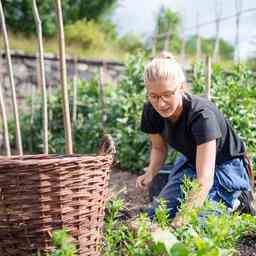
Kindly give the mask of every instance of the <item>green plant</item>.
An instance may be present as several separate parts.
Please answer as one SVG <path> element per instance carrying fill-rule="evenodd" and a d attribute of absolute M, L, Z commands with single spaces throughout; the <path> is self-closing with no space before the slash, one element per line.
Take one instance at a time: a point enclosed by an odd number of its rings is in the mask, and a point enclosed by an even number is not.
<path fill-rule="evenodd" d="M 124 208 L 124 203 L 121 199 L 115 198 L 117 199 L 110 199 L 107 204 L 107 213 L 105 218 L 104 233 L 104 238 L 102 247 L 102 251 L 104 251 L 104 255 L 109 256 L 115 256 L 120 255 L 119 253 L 123 251 L 123 248 L 125 245 L 124 241 L 126 240 L 128 233 L 128 227 L 118 220 L 119 215 L 119 211 L 120 213 Z"/>
<path fill-rule="evenodd" d="M 219 66 L 214 66 L 213 81 L 213 100 L 220 109 L 229 120 L 236 131 L 238 133 L 245 143 L 248 151 L 256 158 L 256 131 L 255 127 L 256 123 L 255 114 L 256 94 L 255 85 L 255 77 L 251 70 L 245 66 L 241 65 L 236 65 L 231 72 L 227 73 Z"/>
<path fill-rule="evenodd" d="M 104 227 L 104 237 L 102 247 L 102 255 L 107 256 L 142 256 L 147 256 L 168 255 L 162 253 L 166 252 L 164 246 L 157 244 L 153 243 L 150 232 L 150 221 L 145 214 L 141 214 L 138 218 L 138 228 L 136 232 L 130 230 L 126 222 L 120 219 L 120 214 L 124 209 L 124 205 L 123 200 L 116 198 L 111 198 L 107 204 L 107 208 Z"/>
<path fill-rule="evenodd" d="M 105 126 L 106 131 L 113 135 L 116 144 L 118 149 L 117 158 L 120 165 L 124 168 L 135 170 L 142 169 L 145 165 L 148 157 L 147 153 L 149 145 L 146 135 L 142 134 L 139 129 L 142 109 L 145 98 L 143 87 L 143 68 L 144 64 L 142 56 L 134 56 L 129 59 L 126 69 L 126 75 L 117 88 L 110 86 L 105 86 L 105 105 L 107 114 L 107 118 Z M 101 110 L 99 94 L 99 79 L 97 76 L 90 81 L 85 82 L 79 81 L 77 91 L 77 118 L 76 122 L 72 124 L 75 150 L 76 153 L 95 153 L 96 149 L 101 137 Z M 31 153 L 38 153 L 42 152 L 42 108 L 41 97 L 39 94 L 34 102 L 34 115 L 32 119 L 30 112 L 21 116 L 21 126 L 24 150 Z M 61 94 L 57 88 L 52 94 L 49 100 L 49 149 L 50 153 L 64 153 L 64 136 Z M 15 132 L 12 120 L 10 126 L 11 139 L 13 144 L 15 143 Z M 73 109 L 73 94 L 69 83 L 69 99 L 71 112 Z"/>
<path fill-rule="evenodd" d="M 62 229 L 64 230 L 60 230 L 54 231 L 52 241 L 54 248 L 51 254 L 51 256 L 75 256 L 76 254 L 76 249 L 74 245 L 70 242 L 70 238 L 69 233 L 67 229 Z"/>
<path fill-rule="evenodd" d="M 155 212 L 155 220 L 159 225 L 162 228 L 166 228 L 170 222 L 168 212 L 167 205 L 165 200 L 161 198 L 159 204 L 159 205 Z"/>
<path fill-rule="evenodd" d="M 219 55 L 221 60 L 233 60 L 234 51 L 234 47 L 228 42 L 221 38 L 220 37 L 219 50 Z M 208 56 L 212 56 L 213 54 L 214 48 L 215 38 L 207 38 L 201 37 L 201 46 L 202 54 Z M 190 56 L 193 55 L 195 56 L 196 55 L 197 43 L 197 36 L 193 35 L 189 37 L 186 43 L 186 51 Z"/>
<path fill-rule="evenodd" d="M 82 47 L 87 48 L 93 48 L 102 49 L 106 44 L 106 34 L 101 30 L 100 25 L 99 25 L 94 21 L 90 21 L 80 20 L 75 23 L 69 25 L 65 27 L 65 35 L 67 43 L 68 44 L 72 44 L 82 45 Z"/>
<path fill-rule="evenodd" d="M 64 20 L 65 24 L 69 24 L 73 23 L 78 20 L 86 19 L 91 20 L 99 20 L 106 15 L 112 12 L 116 6 L 117 0 L 112 0 L 108 1 L 102 0 L 94 0 L 93 2 L 88 0 L 79 1 L 77 0 L 62 0 L 62 5 Z M 22 0 L 24 1 L 16 0 L 3 0 L 3 6 L 5 11 L 6 19 L 8 25 L 13 32 L 22 32 L 27 34 L 31 34 L 35 33 L 35 24 L 33 18 L 32 5 L 32 1 L 28 0 Z M 53 36 L 56 32 L 56 19 L 54 5 L 53 1 L 49 0 L 45 0 L 43 1 L 37 1 L 38 7 L 42 22 L 43 29 L 43 33 L 47 36 Z"/>
<path fill-rule="evenodd" d="M 211 92 L 212 96 L 212 100 L 224 114 L 227 119 L 231 122 L 232 126 L 244 141 L 248 150 L 253 156 L 256 162 L 256 121 L 255 116 L 256 94 L 255 84 L 256 78 L 253 72 L 247 66 L 241 65 L 234 65 L 232 69 L 227 72 L 219 65 L 213 65 L 212 84 L 212 88 Z M 205 68 L 202 62 L 196 64 L 194 80 L 193 81 L 192 92 L 196 94 L 202 94 L 205 86 L 205 77 L 204 70 Z"/>
<path fill-rule="evenodd" d="M 168 40 L 170 41 L 165 41 L 168 39 L 165 37 L 160 37 L 156 42 L 156 46 L 157 50 L 161 51 L 163 48 L 167 47 L 166 50 L 172 50 L 170 51 L 176 53 L 180 52 L 181 48 L 181 39 L 178 31 L 180 27 L 181 23 L 181 18 L 179 14 L 166 7 L 162 5 L 159 9 L 157 15 L 155 25 L 155 34 L 170 34 Z"/>
<path fill-rule="evenodd" d="M 91 153 L 95 152 L 100 139 L 100 118 L 101 114 L 100 109 L 98 87 L 98 83 L 96 79 L 94 79 L 89 82 L 81 82 L 78 86 L 78 94 L 77 105 L 78 113 L 76 122 L 73 125 L 74 145 L 75 152 L 82 153 Z M 40 95 L 37 95 L 35 101 L 33 119 L 30 113 L 21 116 L 21 127 L 23 139 L 23 147 L 26 152 L 37 153 L 42 152 L 42 107 Z M 56 88 L 49 100 L 49 105 L 48 109 L 49 115 L 49 152 L 61 154 L 64 153 L 64 138 L 63 119 L 61 93 Z M 10 132 L 12 136 L 11 138 L 14 144 L 15 135 L 13 122 L 10 122 Z M 70 98 L 70 107 L 71 111 L 73 108 L 71 104 L 72 100 L 72 95 Z"/>
<path fill-rule="evenodd" d="M 109 251 L 104 250 L 104 256 L 127 255 L 145 256 L 149 255 L 176 256 L 231 256 L 236 255 L 235 246 L 242 237 L 250 234 L 256 236 L 256 218 L 250 215 L 246 215 L 230 214 L 222 203 L 214 203 L 207 201 L 200 209 L 194 210 L 187 207 L 183 200 L 180 212 L 187 220 L 184 226 L 175 230 L 169 228 L 166 220 L 167 212 L 166 204 L 161 200 L 160 206 L 156 211 L 158 216 L 154 219 L 154 224 L 151 223 L 146 215 L 141 214 L 139 218 L 137 232 L 135 233 L 130 231 L 126 223 L 118 221 L 118 210 L 122 209 L 120 201 L 115 199 L 116 203 L 112 202 L 107 207 L 111 206 L 112 212 L 107 220 L 105 224 L 105 249 L 109 241 L 119 241 L 116 243 L 112 243 Z M 191 191 L 198 189 L 198 184 L 194 181 L 185 178 L 183 189 L 184 194 L 188 196 Z M 109 226 L 109 219 L 113 224 Z M 109 237 L 113 238 L 110 240 Z"/>
<path fill-rule="evenodd" d="M 123 77 L 120 83 L 117 87 L 106 85 L 105 90 L 105 106 L 106 114 L 105 131 L 111 134 L 114 138 L 115 143 L 117 147 L 117 162 L 121 168 L 133 171 L 140 171 L 147 165 L 150 146 L 148 136 L 140 131 L 140 124 L 143 105 L 146 100 L 143 77 L 143 73 L 145 61 L 145 57 L 141 52 L 138 55 L 130 56 L 127 61 Z M 214 66 L 212 79 L 213 83 L 212 90 L 212 99 L 232 124 L 236 131 L 246 143 L 249 152 L 256 158 L 256 138 L 255 119 L 256 91 L 254 85 L 256 80 L 252 72 L 245 67 L 241 66 L 237 66 L 228 74 L 219 66 Z M 76 122 L 72 124 L 75 150 L 76 153 L 95 153 L 99 141 L 101 137 L 101 111 L 99 95 L 99 79 L 96 75 L 92 80 L 78 83 L 77 118 Z M 21 115 L 21 126 L 24 150 L 28 153 L 42 153 L 42 113 L 41 96 L 38 95 L 35 102 L 33 119 L 29 113 Z M 64 153 L 64 137 L 63 120 L 61 100 L 61 95 L 57 89 L 51 96 L 49 100 L 49 146 L 50 153 Z M 196 72 L 194 82 L 194 93 L 202 93 L 205 79 L 202 62 L 196 68 Z M 10 121 L 9 124 L 12 144 L 14 145 L 15 141 L 14 122 Z M 72 87 L 70 87 L 70 109 L 73 110 L 73 102 Z M 175 161 L 176 154 L 171 153 L 167 159 L 171 162 Z"/>
<path fill-rule="evenodd" d="M 193 69 L 194 74 L 193 75 L 192 90 L 193 94 L 199 94 L 199 95 L 203 94 L 205 87 L 205 78 L 206 80 L 204 69 L 205 67 L 203 62 L 201 61 L 197 61 L 194 65 Z"/>
<path fill-rule="evenodd" d="M 129 33 L 131 34 L 126 34 L 123 36 L 118 40 L 118 44 L 121 49 L 125 50 L 130 53 L 133 54 L 135 54 L 137 51 L 145 49 L 144 48 L 143 43 L 141 41 L 139 37 L 135 34 Z"/>

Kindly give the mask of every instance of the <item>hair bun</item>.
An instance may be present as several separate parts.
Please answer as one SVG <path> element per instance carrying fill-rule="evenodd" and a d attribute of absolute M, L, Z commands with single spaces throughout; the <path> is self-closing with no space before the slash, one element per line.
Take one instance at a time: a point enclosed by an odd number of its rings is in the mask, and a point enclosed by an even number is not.
<path fill-rule="evenodd" d="M 175 60 L 175 58 L 173 54 L 169 52 L 165 51 L 164 51 L 160 52 L 160 54 L 155 58 L 168 59 Z"/>

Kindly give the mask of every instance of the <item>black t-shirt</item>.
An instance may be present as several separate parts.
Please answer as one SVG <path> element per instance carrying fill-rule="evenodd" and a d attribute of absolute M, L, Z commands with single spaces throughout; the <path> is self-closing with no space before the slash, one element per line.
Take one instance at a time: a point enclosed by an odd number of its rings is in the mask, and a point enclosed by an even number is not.
<path fill-rule="evenodd" d="M 196 146 L 205 143 L 214 139 L 216 139 L 217 148 L 216 155 L 216 164 L 220 164 L 233 158 L 243 156 L 245 151 L 245 146 L 243 142 L 232 128 L 229 122 L 218 109 L 215 104 L 205 98 L 188 94 L 189 93 L 183 94 L 183 109 L 180 118 L 174 123 L 169 119 L 161 117 L 160 115 L 149 102 L 145 103 L 141 123 L 141 130 L 146 133 L 153 134 L 159 133 L 169 145 L 173 148 L 185 155 L 192 164 L 195 165 L 196 159 Z"/>

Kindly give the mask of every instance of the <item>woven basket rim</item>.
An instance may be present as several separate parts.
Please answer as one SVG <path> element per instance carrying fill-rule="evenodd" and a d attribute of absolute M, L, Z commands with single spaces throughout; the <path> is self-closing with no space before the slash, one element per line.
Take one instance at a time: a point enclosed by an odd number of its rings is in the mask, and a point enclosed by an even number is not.
<path fill-rule="evenodd" d="M 93 160 L 97 157 L 100 161 L 100 159 L 112 158 L 114 156 L 111 154 L 100 155 L 92 154 L 74 154 L 70 155 L 66 154 L 35 154 L 37 155 L 9 156 L 11 157 L 4 156 L 0 156 L 0 166 L 4 164 L 4 165 L 8 163 L 11 164 L 29 164 L 27 165 L 34 164 L 38 164 L 38 163 L 42 164 L 46 163 L 50 164 L 50 163 L 71 162 L 79 162 L 85 160 L 83 161 Z"/>

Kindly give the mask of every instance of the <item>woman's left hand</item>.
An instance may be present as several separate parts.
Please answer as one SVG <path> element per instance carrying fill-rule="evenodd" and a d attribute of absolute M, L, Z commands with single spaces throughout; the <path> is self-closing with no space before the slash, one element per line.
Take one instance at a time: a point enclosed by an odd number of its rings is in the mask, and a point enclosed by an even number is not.
<path fill-rule="evenodd" d="M 175 218 L 173 220 L 171 224 L 171 228 L 172 227 L 175 229 L 179 228 L 183 226 L 185 224 L 183 219 L 181 215 L 177 214 Z"/>

